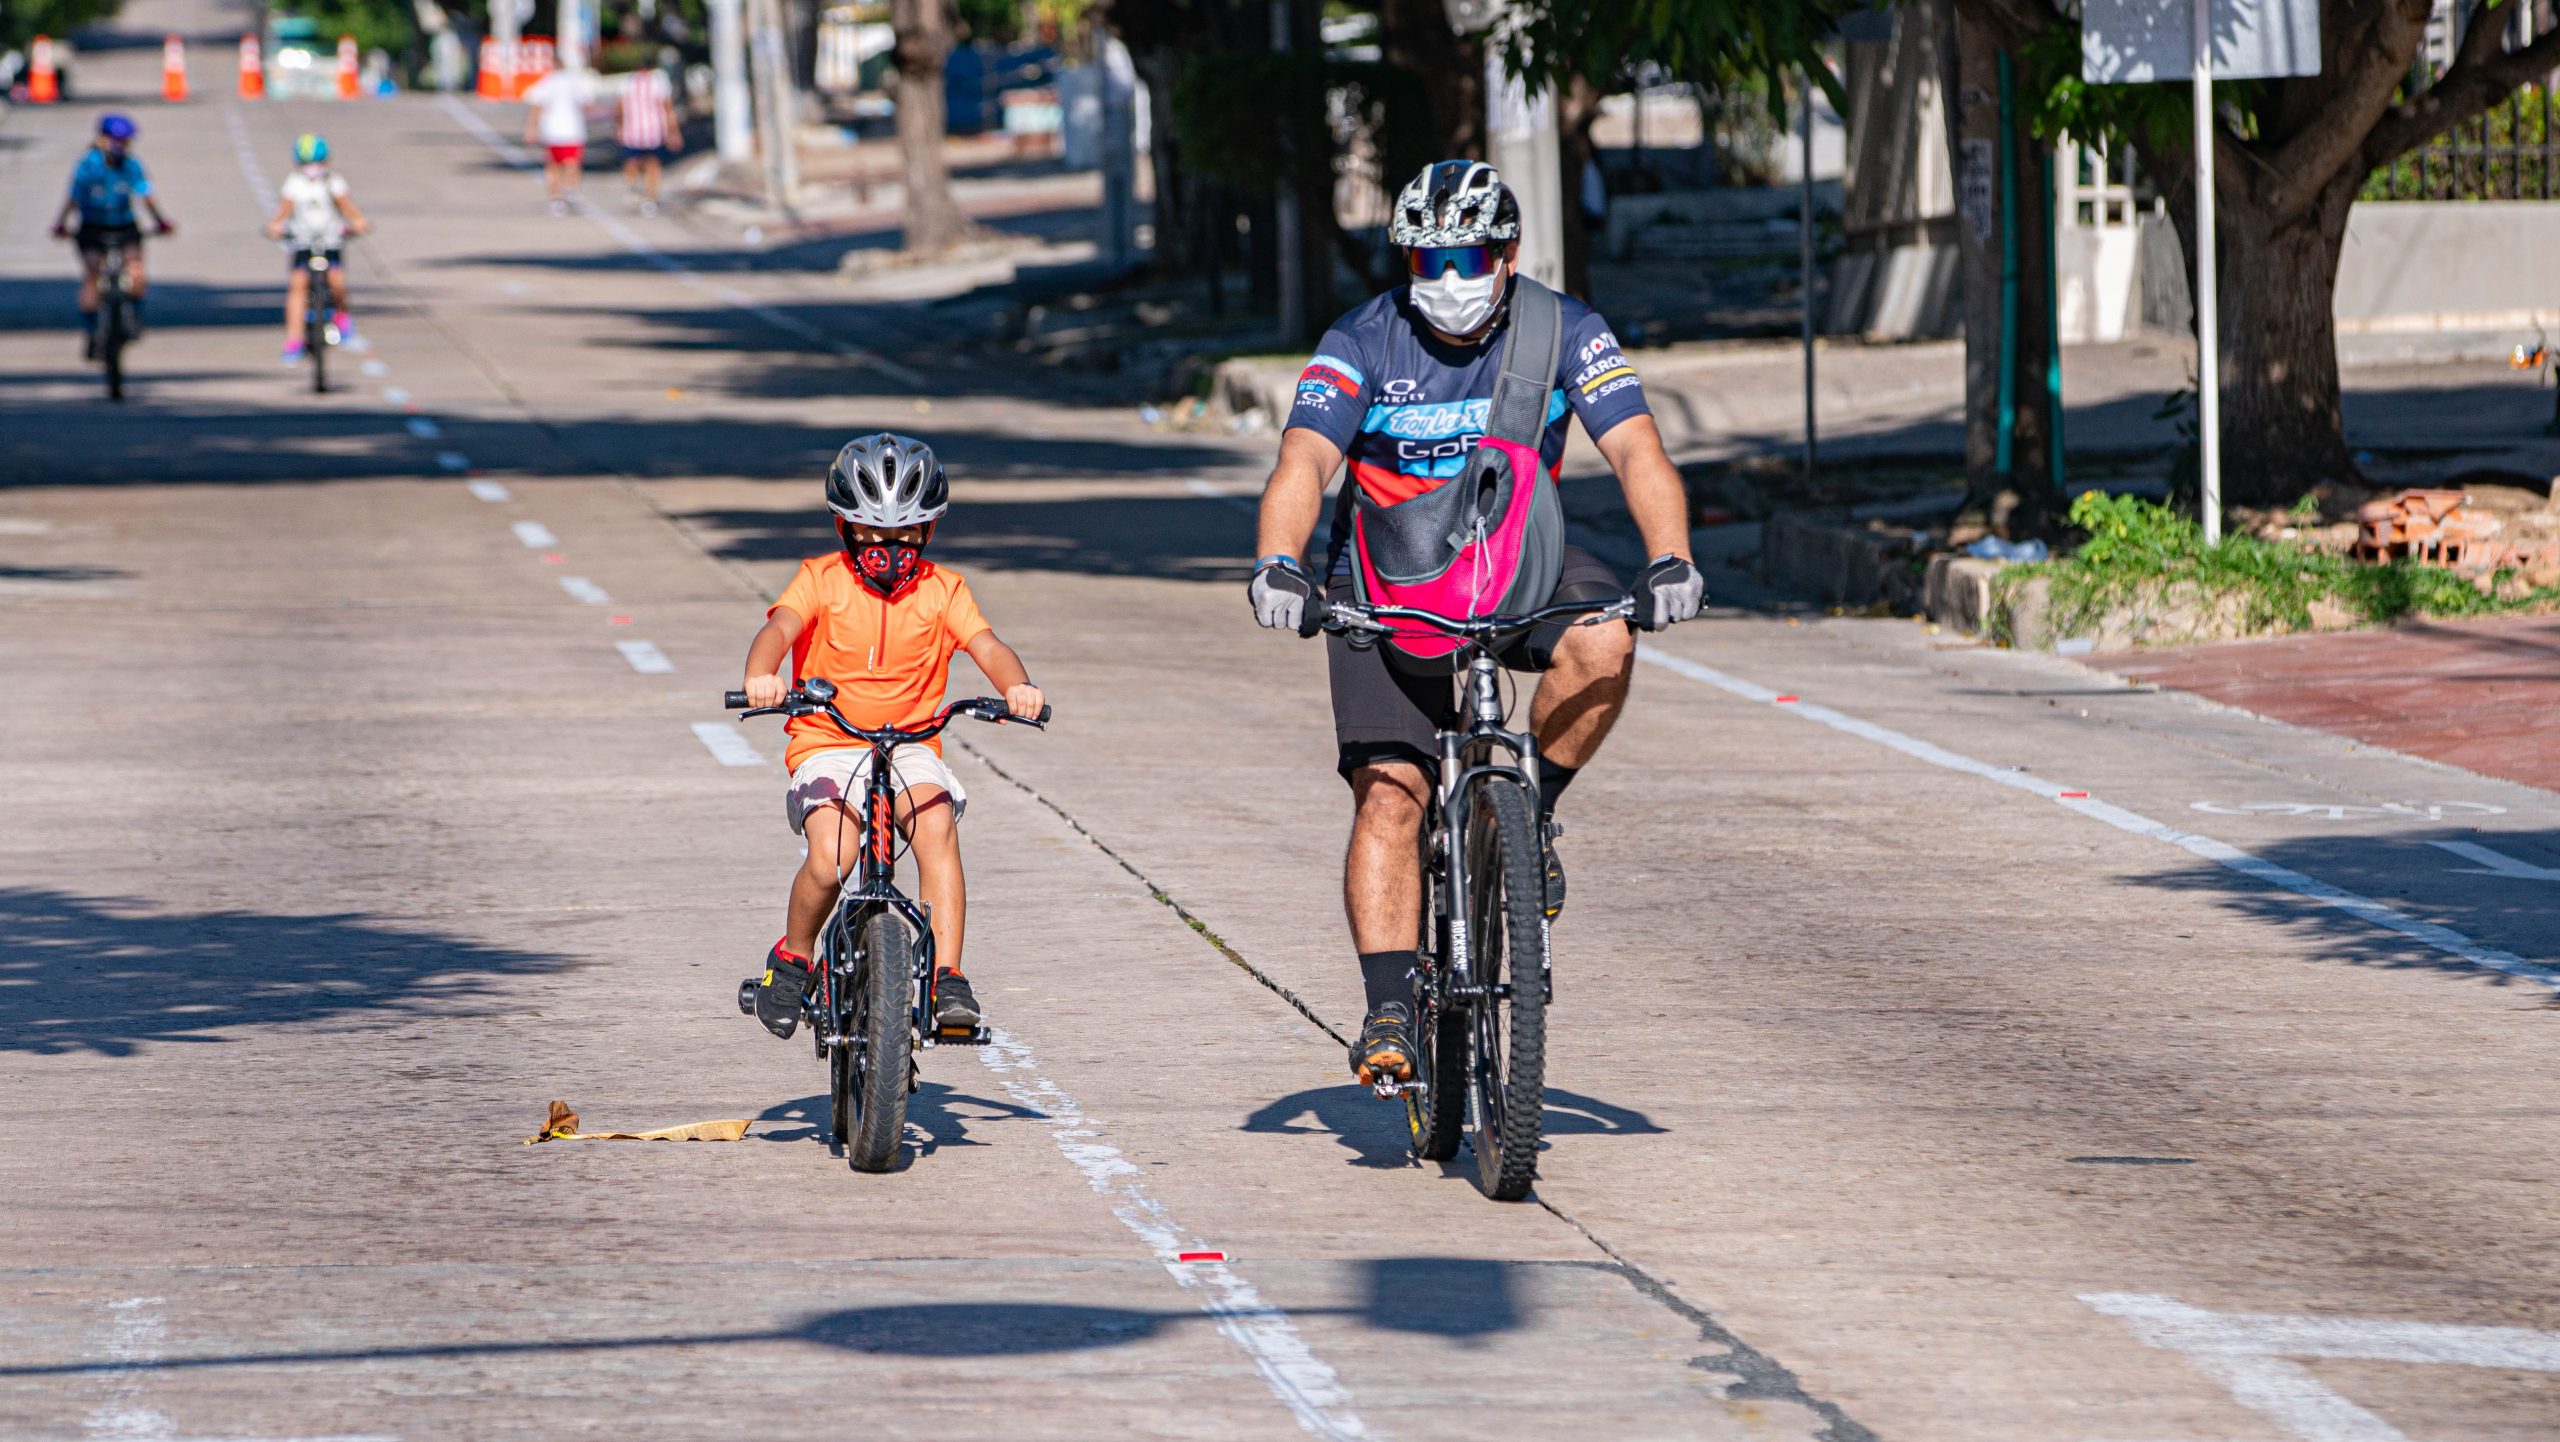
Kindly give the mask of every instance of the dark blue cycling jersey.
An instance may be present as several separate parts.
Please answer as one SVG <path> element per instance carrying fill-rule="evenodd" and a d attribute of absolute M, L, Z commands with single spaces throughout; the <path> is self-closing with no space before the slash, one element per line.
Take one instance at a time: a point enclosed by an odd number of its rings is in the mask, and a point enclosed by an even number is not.
<path fill-rule="evenodd" d="M 1324 335 L 1316 355 L 1301 374 L 1287 427 L 1313 430 L 1334 443 L 1348 458 L 1352 480 L 1382 505 L 1408 499 L 1461 472 L 1479 440 L 1499 371 L 1507 318 L 1476 344 L 1456 345 L 1441 341 L 1410 303 L 1406 287 L 1399 287 L 1347 313 Z M 1569 296 L 1561 296 L 1563 339 L 1540 455 L 1551 474 L 1560 464 L 1570 413 L 1595 440 L 1630 417 L 1650 414 L 1638 379 L 1600 314 Z"/>

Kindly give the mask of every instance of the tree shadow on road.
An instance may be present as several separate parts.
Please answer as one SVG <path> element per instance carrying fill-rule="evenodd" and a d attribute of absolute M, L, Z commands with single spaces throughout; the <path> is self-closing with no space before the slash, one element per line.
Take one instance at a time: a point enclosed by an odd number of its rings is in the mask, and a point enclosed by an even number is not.
<path fill-rule="evenodd" d="M 2560 831 L 2481 831 L 2469 826 L 2419 826 L 2385 831 L 2237 841 L 2246 853 L 2239 867 L 2203 862 L 2125 880 L 2134 886 L 2205 896 L 2219 909 L 2311 943 L 2316 959 L 2363 967 L 2436 973 L 2449 980 L 2516 992 L 2520 1002 L 2560 1010 L 2560 930 L 2554 927 L 2555 881 L 2526 874 L 2494 876 L 2495 867 L 2434 843 L 2490 848 L 2527 870 L 2560 870 Z M 2372 915 L 2367 900 L 2389 907 L 2416 936 Z M 2501 968 L 2543 968 L 2540 977 Z M 2258 873 L 2259 864 L 2281 869 L 2280 876 Z M 2187 822 L 2210 826 L 2211 816 L 2194 816 Z M 2290 889 L 2288 882 L 2327 896 Z"/>
<path fill-rule="evenodd" d="M 970 1123 L 1042 1119 L 1044 1114 L 1029 1108 L 966 1093 L 942 1083 L 924 1080 L 909 1098 L 907 1112 L 911 1158 L 922 1159 L 945 1147 L 975 1147 L 989 1145 L 970 1136 Z M 756 1130 L 750 1134 L 760 1140 L 776 1142 L 825 1142 L 830 1100 L 821 1093 L 770 1106 L 756 1118 L 757 1122 L 787 1122 L 801 1125 L 781 1130 Z"/>
<path fill-rule="evenodd" d="M 363 1016 L 452 1017 L 493 1013 L 505 979 L 563 968 L 562 960 L 421 930 L 395 929 L 357 914 L 281 915 L 245 911 L 168 914 L 143 901 L 12 886 L 0 889 L 0 1052 L 133 1056 L 156 1043 L 221 1043 L 239 1029 L 341 1025 Z"/>
<path fill-rule="evenodd" d="M 1363 1087 L 1346 1084 L 1300 1091 L 1274 1101 L 1252 1113 L 1239 1129 L 1252 1134 L 1332 1134 L 1351 1155 L 1346 1165 L 1389 1170 L 1413 1165 L 1406 1114 L 1401 1105 L 1381 1101 Z M 1546 1092 L 1545 1136 L 1550 1137 L 1661 1135 L 1667 1131 L 1641 1112 L 1552 1086 Z"/>
<path fill-rule="evenodd" d="M 970 572 L 977 570 L 1055 571 L 1088 576 L 1127 576 L 1186 581 L 1243 581 L 1250 573 L 1251 516 L 1224 501 L 1190 496 L 1110 497 L 1073 496 L 1054 501 L 973 500 L 962 488 L 927 552 L 930 559 Z M 714 555 L 750 562 L 784 561 L 824 554 L 839 546 L 825 511 L 799 504 L 776 510 L 729 508 L 674 513 Z"/>

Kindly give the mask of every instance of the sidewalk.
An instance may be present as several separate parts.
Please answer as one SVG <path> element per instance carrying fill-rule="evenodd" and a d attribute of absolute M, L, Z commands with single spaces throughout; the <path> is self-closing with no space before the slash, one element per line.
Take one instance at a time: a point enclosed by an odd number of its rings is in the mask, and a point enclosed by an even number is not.
<path fill-rule="evenodd" d="M 2560 616 L 2410 624 L 2384 631 L 2338 633 L 2132 653 L 2095 662 L 2124 677 L 2187 691 L 2273 718 L 2530 785 L 2560 791 Z"/>

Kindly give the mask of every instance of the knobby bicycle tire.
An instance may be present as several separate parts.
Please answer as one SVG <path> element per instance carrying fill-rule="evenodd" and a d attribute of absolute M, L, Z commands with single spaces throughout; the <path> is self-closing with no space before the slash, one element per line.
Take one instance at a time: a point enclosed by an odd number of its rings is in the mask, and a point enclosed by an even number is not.
<path fill-rule="evenodd" d="M 1545 1031 L 1545 952 L 1544 881 L 1535 818 L 1525 790 L 1506 778 L 1481 781 L 1466 820 L 1472 981 L 1479 989 L 1471 1007 L 1469 1088 L 1474 1124 L 1471 1137 L 1481 1190 L 1492 1199 L 1511 1202 L 1525 1197 L 1535 1177 L 1543 1119 Z M 1507 995 L 1498 994 L 1507 976 L 1511 982 Z"/>
<path fill-rule="evenodd" d="M 327 391 L 326 355 L 329 348 L 325 323 L 314 320 L 306 320 L 306 349 L 312 364 L 311 375 L 313 393 L 324 395 Z"/>
<path fill-rule="evenodd" d="M 107 301 L 99 318 L 100 327 L 99 350 L 104 369 L 106 392 L 109 399 L 120 401 L 124 398 L 125 388 L 123 353 L 126 342 L 124 319 L 124 298 L 118 294 Z"/>
<path fill-rule="evenodd" d="M 848 1041 L 859 1060 L 854 1079 L 855 1119 L 848 1152 L 853 1169 L 881 1173 L 895 1168 L 902 1150 L 912 1059 L 911 1005 L 914 991 L 915 940 L 903 920 L 883 907 L 872 912 L 861 924 L 854 998 L 856 1024 Z"/>
<path fill-rule="evenodd" d="M 1439 996 L 1438 978 L 1448 959 L 1445 880 L 1434 879 L 1431 914 L 1424 919 L 1431 943 L 1415 973 L 1412 1004 L 1415 1075 L 1421 1085 L 1404 1092 L 1413 1155 L 1424 1161 L 1444 1161 L 1456 1156 L 1465 1123 L 1468 1039 L 1466 1010 Z"/>

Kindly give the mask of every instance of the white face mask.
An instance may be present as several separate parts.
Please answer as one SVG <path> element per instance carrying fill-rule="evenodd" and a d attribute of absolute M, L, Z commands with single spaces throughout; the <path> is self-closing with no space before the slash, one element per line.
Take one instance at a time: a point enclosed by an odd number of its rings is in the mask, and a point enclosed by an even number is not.
<path fill-rule="evenodd" d="M 1490 274 L 1473 279 L 1461 279 L 1453 268 L 1430 280 L 1414 279 L 1409 290 L 1416 306 L 1433 327 L 1451 336 L 1468 337 L 1487 323 L 1492 316 L 1509 274 L 1508 264 L 1498 264 Z"/>

